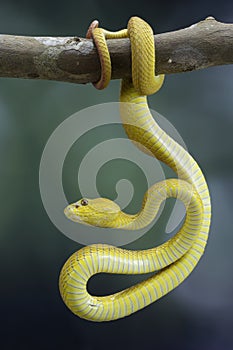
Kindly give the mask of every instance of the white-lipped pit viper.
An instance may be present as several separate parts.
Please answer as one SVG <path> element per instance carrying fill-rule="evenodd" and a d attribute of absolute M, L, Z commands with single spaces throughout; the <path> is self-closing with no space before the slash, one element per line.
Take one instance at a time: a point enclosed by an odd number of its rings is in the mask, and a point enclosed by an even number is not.
<path fill-rule="evenodd" d="M 96 244 L 82 248 L 71 256 L 64 265 L 60 274 L 59 285 L 61 295 L 68 308 L 75 314 L 82 318 L 92 321 L 106 321 L 115 320 L 129 315 L 141 309 L 165 295 L 179 285 L 192 271 L 197 264 L 203 253 L 207 242 L 210 223 L 211 211 L 209 192 L 205 179 L 198 165 L 191 155 L 161 129 L 150 114 L 146 96 L 155 92 L 162 86 L 164 75 L 155 76 L 155 52 L 153 32 L 149 25 L 138 17 L 133 17 L 129 20 L 127 29 L 116 32 L 110 32 L 98 27 L 98 22 L 94 21 L 89 28 L 87 37 L 92 37 L 99 53 L 102 71 L 100 80 L 93 85 L 100 89 L 106 87 L 111 77 L 111 60 L 105 39 L 129 37 L 131 42 L 132 62 L 132 78 L 124 78 L 121 85 L 120 102 L 128 102 L 122 104 L 121 115 L 127 136 L 133 141 L 139 142 L 147 148 L 155 157 L 169 166 L 178 174 L 179 179 L 168 179 L 158 183 L 149 188 L 145 195 L 140 212 L 134 215 L 130 215 L 121 211 L 118 205 L 108 199 L 101 198 L 95 199 L 83 199 L 70 205 L 65 209 L 65 213 L 68 218 L 74 221 L 95 226 L 122 228 L 132 230 L 147 226 L 156 215 L 161 204 L 166 198 L 173 197 L 182 201 L 186 208 L 186 217 L 183 225 L 177 234 L 165 243 L 160 246 L 148 250 L 134 251 L 127 250 L 104 244 Z M 156 271 L 157 273 L 136 285 L 111 295 L 101 297 L 90 295 L 87 290 L 87 283 L 91 276 L 98 273 L 125 274 L 142 274 Z"/>

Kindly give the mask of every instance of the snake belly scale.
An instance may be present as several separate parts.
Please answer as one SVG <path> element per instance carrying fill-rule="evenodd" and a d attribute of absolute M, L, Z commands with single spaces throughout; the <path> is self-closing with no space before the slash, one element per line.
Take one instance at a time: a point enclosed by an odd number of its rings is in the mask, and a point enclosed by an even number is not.
<path fill-rule="evenodd" d="M 112 33 L 98 27 L 96 20 L 90 27 L 87 36 L 93 38 L 100 56 L 102 71 L 100 80 L 94 84 L 99 89 L 106 88 L 111 77 L 111 61 L 105 39 L 114 38 L 129 37 L 131 42 L 132 58 L 132 78 L 123 79 L 121 85 L 120 101 L 123 102 L 120 113 L 127 136 L 145 152 L 149 153 L 172 168 L 178 175 L 177 179 L 168 179 L 155 184 L 146 191 L 140 212 L 134 215 L 125 214 L 114 202 L 104 198 L 90 199 L 82 199 L 68 206 L 65 210 L 65 214 L 69 219 L 81 223 L 95 226 L 121 228 L 133 230 L 147 226 L 156 215 L 162 202 L 171 196 L 178 199 L 184 203 L 186 210 L 186 217 L 182 227 L 175 236 L 160 246 L 146 250 L 136 251 L 127 250 L 104 244 L 96 244 L 82 248 L 71 256 L 64 265 L 61 271 L 59 281 L 60 293 L 67 307 L 75 314 L 82 318 L 92 321 L 111 321 L 127 316 L 141 309 L 162 297 L 179 285 L 191 273 L 203 254 L 207 241 L 211 215 L 211 207 L 209 193 L 205 179 L 199 166 L 189 153 L 164 132 L 154 120 L 149 109 L 146 96 L 155 92 L 160 88 L 163 82 L 164 76 L 155 76 L 155 53 L 153 33 L 149 25 L 138 17 L 133 17 L 129 20 L 127 29 Z M 158 272 L 151 277 L 131 287 L 108 296 L 91 296 L 87 290 L 87 283 L 91 276 L 98 273 L 129 274 L 141 274 L 151 272 Z"/>

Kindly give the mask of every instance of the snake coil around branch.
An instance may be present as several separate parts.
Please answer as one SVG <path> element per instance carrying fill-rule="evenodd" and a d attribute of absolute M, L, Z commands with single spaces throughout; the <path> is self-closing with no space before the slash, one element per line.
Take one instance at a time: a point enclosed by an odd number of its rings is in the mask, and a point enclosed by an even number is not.
<path fill-rule="evenodd" d="M 33 79 L 43 79 L 75 83 L 87 83 L 96 81 L 100 75 L 101 69 L 97 51 L 91 39 L 74 36 L 66 37 L 35 37 L 11 35 L 6 35 L 2 34 L 0 37 L 0 77 L 26 78 Z M 207 17 L 206 19 L 183 29 L 165 33 L 158 34 L 154 36 L 157 54 L 156 67 L 156 74 L 165 74 L 185 72 L 220 65 L 233 64 L 233 24 L 222 23 L 217 21 L 212 17 Z M 130 42 L 128 38 L 122 38 L 120 39 L 108 39 L 108 46 L 112 62 L 112 74 L 111 79 L 121 79 L 131 75 L 131 59 Z"/>

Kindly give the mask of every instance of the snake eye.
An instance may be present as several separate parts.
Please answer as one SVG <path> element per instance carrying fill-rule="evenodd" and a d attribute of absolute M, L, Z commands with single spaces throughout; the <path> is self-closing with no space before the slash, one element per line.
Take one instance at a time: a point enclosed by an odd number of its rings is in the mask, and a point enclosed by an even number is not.
<path fill-rule="evenodd" d="M 81 201 L 81 205 L 84 206 L 88 205 L 88 200 L 86 199 L 82 199 Z"/>

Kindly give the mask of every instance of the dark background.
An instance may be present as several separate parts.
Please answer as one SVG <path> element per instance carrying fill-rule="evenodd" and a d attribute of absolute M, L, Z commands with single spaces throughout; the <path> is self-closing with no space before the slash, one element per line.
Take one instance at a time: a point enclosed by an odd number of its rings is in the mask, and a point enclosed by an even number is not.
<path fill-rule="evenodd" d="M 81 246 L 60 233 L 49 220 L 41 202 L 38 180 L 40 158 L 46 142 L 53 130 L 67 117 L 77 111 L 97 103 L 117 101 L 120 82 L 113 81 L 107 90 L 100 93 L 90 85 L 85 86 L 47 81 L 31 81 L 19 79 L 0 79 L 0 176 L 1 204 L 0 263 L 1 269 L 0 302 L 0 345 L 1 349 L 66 349 L 70 348 L 83 350 L 102 349 L 150 349 L 231 350 L 233 346 L 233 279 L 232 275 L 233 261 L 232 207 L 233 143 L 233 115 L 232 111 L 233 71 L 232 65 L 188 73 L 167 76 L 163 89 L 155 96 L 150 98 L 150 105 L 172 122 L 182 136 L 191 152 L 204 170 L 211 191 L 213 207 L 213 218 L 209 243 L 205 255 L 192 275 L 176 290 L 145 309 L 125 319 L 103 324 L 97 324 L 82 320 L 72 314 L 63 303 L 58 292 L 58 278 L 61 266 L 70 255 Z M 125 27 L 130 16 L 137 15 L 149 22 L 157 32 L 167 32 L 188 26 L 210 15 L 223 22 L 233 22 L 233 1 L 140 1 L 107 1 L 103 0 L 32 2 L 34 1 L 0 1 L 0 32 L 5 34 L 58 36 L 75 35 L 83 36 L 91 20 L 98 18 L 104 27 L 114 30 Z M 109 285 L 117 289 L 136 282 L 136 278 L 115 276 L 115 278 L 96 277 L 92 284 L 94 293 L 107 293 L 110 289 Z M 127 247 L 132 249 L 153 246 L 157 240 L 150 234 Z M 160 225 L 163 230 L 163 220 Z"/>

